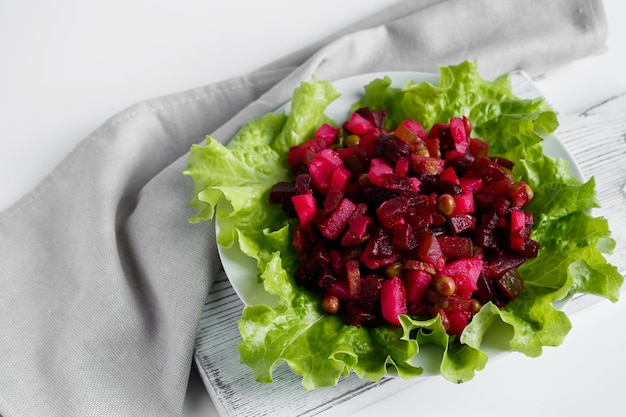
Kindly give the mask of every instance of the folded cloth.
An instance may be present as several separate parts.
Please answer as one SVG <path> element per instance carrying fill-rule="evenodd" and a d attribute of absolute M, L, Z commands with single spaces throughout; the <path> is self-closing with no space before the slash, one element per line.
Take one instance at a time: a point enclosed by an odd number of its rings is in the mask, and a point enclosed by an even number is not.
<path fill-rule="evenodd" d="M 192 359 L 194 336 L 208 289 L 219 267 L 212 224 L 188 224 L 192 211 L 187 204 L 193 188 L 190 180 L 182 175 L 190 146 L 203 140 L 207 133 L 225 143 L 244 122 L 274 109 L 286 101 L 299 82 L 315 75 L 321 79 L 333 80 L 360 73 L 391 70 L 437 71 L 439 66 L 475 59 L 484 78 L 521 68 L 535 76 L 550 68 L 604 50 L 606 21 L 600 0 L 498 0 L 460 0 L 454 1 L 408 0 L 321 42 L 248 75 L 136 104 L 110 119 L 80 143 L 38 187 L 0 215 L 0 415 L 5 417 L 28 416 L 180 416 Z"/>

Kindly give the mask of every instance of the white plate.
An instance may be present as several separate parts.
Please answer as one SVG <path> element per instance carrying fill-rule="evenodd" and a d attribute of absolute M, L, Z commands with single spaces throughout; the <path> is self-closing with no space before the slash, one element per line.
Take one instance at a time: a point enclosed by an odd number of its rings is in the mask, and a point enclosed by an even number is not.
<path fill-rule="evenodd" d="M 267 293 L 261 284 L 257 282 L 257 269 L 255 260 L 247 256 L 240 251 L 237 244 L 227 249 L 218 245 L 218 249 L 225 272 L 232 286 L 244 304 L 249 305 L 259 304 L 276 305 L 277 301 L 276 297 Z M 426 81 L 434 84 L 438 83 L 439 75 L 415 72 L 386 72 L 365 74 L 347 78 L 332 83 L 341 94 L 339 98 L 330 104 L 326 111 L 327 115 L 337 122 L 345 121 L 350 113 L 351 105 L 360 99 L 364 91 L 363 87 L 373 80 L 387 76 L 391 79 L 393 87 L 402 87 L 407 81 L 411 80 L 416 83 Z M 496 320 L 483 340 L 481 348 L 492 360 L 510 351 L 508 343 L 513 333 L 510 327 Z M 571 155 L 555 135 L 551 135 L 543 141 L 542 145 L 545 153 L 550 156 L 567 160 L 573 176 L 582 181 L 583 177 L 582 173 Z M 426 375 L 439 373 L 438 367 L 441 362 L 442 350 L 433 346 L 421 345 L 419 355 L 416 355 L 415 364 L 423 367 Z M 289 102 L 277 110 L 289 110 Z M 562 308 L 567 301 L 563 300 L 557 307 Z M 219 220 L 216 220 L 216 230 L 219 234 Z"/>

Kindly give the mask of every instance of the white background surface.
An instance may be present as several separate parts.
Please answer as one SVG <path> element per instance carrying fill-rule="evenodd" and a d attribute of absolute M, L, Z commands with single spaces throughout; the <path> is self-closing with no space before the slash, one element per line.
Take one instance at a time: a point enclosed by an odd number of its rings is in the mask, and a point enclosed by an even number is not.
<path fill-rule="evenodd" d="M 0 210 L 4 210 L 38 184 L 80 141 L 110 117 L 138 101 L 191 88 L 248 72 L 319 40 L 343 27 L 393 4 L 399 0 L 318 0 L 314 3 L 282 0 L 181 0 L 110 0 L 98 3 L 75 0 L 39 1 L 0 0 Z M 562 347 L 547 349 L 542 357 L 534 359 L 513 355 L 492 363 L 471 382 L 457 386 L 434 377 L 358 413 L 363 416 L 411 414 L 410 409 L 423 415 L 526 415 L 542 416 L 623 415 L 623 392 L 621 380 L 626 374 L 625 335 L 626 303 L 625 299 L 614 305 L 604 301 L 572 316 L 573 329 Z M 558 111 L 568 115 L 626 91 L 625 3 L 621 0 L 604 0 L 609 22 L 608 52 L 559 68 L 536 80 L 538 87 Z M 189 416 L 214 416 L 218 415 L 196 374 L 192 374 L 185 412 Z"/>

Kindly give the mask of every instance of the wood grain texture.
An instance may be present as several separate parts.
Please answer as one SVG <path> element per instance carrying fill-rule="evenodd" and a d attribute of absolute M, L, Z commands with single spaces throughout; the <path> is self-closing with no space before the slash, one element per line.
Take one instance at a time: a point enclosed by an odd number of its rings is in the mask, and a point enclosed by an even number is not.
<path fill-rule="evenodd" d="M 395 378 L 387 378 L 375 383 L 364 381 L 353 375 L 340 381 L 336 387 L 306 392 L 301 388 L 300 378 L 292 373 L 287 366 L 282 365 L 274 372 L 274 383 L 270 385 L 255 383 L 251 369 L 240 363 L 237 348 L 240 337 L 237 325 L 243 306 L 222 270 L 211 290 L 206 303 L 196 338 L 195 360 L 209 392 L 220 414 L 225 417 L 236 416 L 338 416 L 348 414 L 401 390 L 414 386 L 430 377 L 422 377 L 407 381 Z M 626 269 L 626 137 L 626 96 L 619 96 L 598 104 L 578 114 L 559 116 L 560 124 L 557 135 L 574 158 L 586 178 L 594 177 L 602 207 L 593 213 L 607 218 L 617 242 L 617 248 L 609 259 L 623 274 Z M 514 91 L 522 98 L 533 98 L 541 95 L 527 76 L 522 73 L 512 73 L 511 78 Z M 593 296 L 581 296 L 572 301 L 567 307 L 568 312 L 579 310 L 596 301 Z"/>

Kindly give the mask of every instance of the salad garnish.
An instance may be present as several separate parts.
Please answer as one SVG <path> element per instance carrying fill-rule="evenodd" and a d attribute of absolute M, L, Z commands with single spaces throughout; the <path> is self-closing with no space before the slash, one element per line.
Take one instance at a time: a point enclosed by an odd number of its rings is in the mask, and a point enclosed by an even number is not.
<path fill-rule="evenodd" d="M 508 329 L 510 349 L 532 357 L 540 355 L 543 347 L 560 345 L 572 326 L 568 318 L 554 303 L 576 293 L 586 293 L 617 301 L 624 278 L 605 258 L 615 247 L 606 219 L 592 215 L 592 209 L 599 206 L 593 177 L 584 183 L 571 174 L 567 161 L 545 155 L 540 143 L 558 127 L 556 113 L 540 98 L 529 100 L 514 96 L 507 74 L 490 81 L 480 78 L 476 63 L 466 62 L 440 68 L 439 84 L 409 82 L 400 88 L 392 86 L 389 76 L 375 79 L 365 86 L 362 98 L 350 110 L 386 113 L 379 128 L 390 132 L 408 120 L 418 123 L 428 132 L 438 125 L 459 125 L 459 121 L 471 122 L 472 137 L 489 147 L 489 160 L 509 164 L 507 169 L 524 199 L 523 218 L 515 213 L 515 230 L 524 230 L 535 251 L 516 267 L 506 304 L 499 299 L 483 300 L 462 329 L 452 330 L 442 314 L 425 317 L 395 309 L 396 324 L 383 320 L 373 326 L 349 324 L 335 310 L 334 300 L 324 300 L 325 295 L 296 283 L 301 258 L 294 241 L 300 223 L 316 220 L 290 216 L 281 205 L 270 202 L 270 192 L 276 184 L 295 184 L 297 174 L 287 161 L 295 157 L 293 149 L 311 140 L 322 125 L 329 132 L 336 131 L 343 149 L 357 139 L 342 135 L 344 120 L 330 120 L 323 112 L 339 94 L 331 82 L 314 79 L 303 83 L 294 91 L 290 111 L 271 113 L 246 123 L 225 147 L 209 136 L 205 144 L 192 146 L 185 174 L 193 180 L 194 190 L 190 203 L 197 211 L 190 222 L 210 221 L 217 218 L 221 225 L 216 243 L 225 247 L 235 246 L 257 262 L 258 274 L 249 278 L 262 282 L 265 291 L 278 297 L 277 305 L 246 305 L 238 324 L 242 339 L 237 348 L 242 362 L 252 369 L 257 382 L 272 383 L 274 369 L 283 362 L 301 377 L 304 390 L 335 385 L 352 371 L 362 378 L 375 381 L 392 372 L 405 379 L 421 375 L 424 369 L 415 361 L 424 345 L 437 346 L 441 351 L 439 370 L 445 378 L 456 383 L 470 380 L 488 362 L 483 340 L 495 323 Z M 440 215 L 450 217 L 458 204 L 453 186 L 441 202 Z M 389 285 L 397 289 L 401 271 L 390 269 Z M 440 295 L 450 293 L 449 282 L 439 284 Z M 354 224 L 356 239 L 363 224 Z M 307 207 L 309 197 L 303 197 L 301 203 Z M 376 172 L 389 173 L 386 167 Z M 405 245 L 416 243 L 406 239 Z"/>

